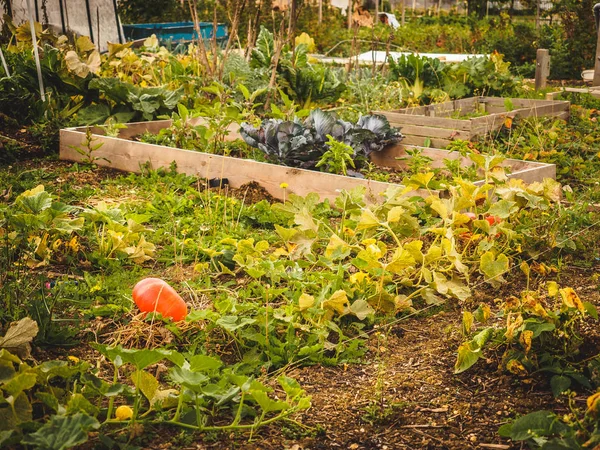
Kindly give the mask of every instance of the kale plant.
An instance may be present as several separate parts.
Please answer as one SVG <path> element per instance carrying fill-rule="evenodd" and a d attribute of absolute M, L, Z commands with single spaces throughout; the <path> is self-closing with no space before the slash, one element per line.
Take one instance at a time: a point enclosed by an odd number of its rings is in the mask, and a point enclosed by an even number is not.
<path fill-rule="evenodd" d="M 289 121 L 283 121 L 279 119 L 265 119 L 258 128 L 246 123 L 242 124 L 240 132 L 244 140 L 247 144 L 264 152 L 268 159 L 277 164 L 308 169 L 315 169 L 317 163 L 330 148 L 326 145 L 330 136 L 335 140 L 350 146 L 353 150 L 353 160 L 356 167 L 362 166 L 373 151 L 380 151 L 387 145 L 399 142 L 402 136 L 398 130 L 390 126 L 386 118 L 381 115 L 374 115 L 362 116 L 355 124 L 338 119 L 335 115 L 315 108 L 302 124 L 299 120 Z"/>

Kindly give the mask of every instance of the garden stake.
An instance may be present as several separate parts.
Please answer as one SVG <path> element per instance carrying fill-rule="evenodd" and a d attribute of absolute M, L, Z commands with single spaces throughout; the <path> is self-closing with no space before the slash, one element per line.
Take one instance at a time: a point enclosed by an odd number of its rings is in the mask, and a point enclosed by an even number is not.
<path fill-rule="evenodd" d="M 0 58 L 5 72 L 7 77 L 9 78 L 11 77 L 6 61 L 2 50 L 0 46 Z"/>
<path fill-rule="evenodd" d="M 36 66 L 39 85 L 40 92 L 42 100 L 45 104 L 46 99 L 43 82 L 42 75 L 41 67 L 37 43 L 34 20 L 31 5 L 31 0 L 27 0 L 28 14 L 29 12 L 30 29 L 32 38 L 32 42 Z"/>

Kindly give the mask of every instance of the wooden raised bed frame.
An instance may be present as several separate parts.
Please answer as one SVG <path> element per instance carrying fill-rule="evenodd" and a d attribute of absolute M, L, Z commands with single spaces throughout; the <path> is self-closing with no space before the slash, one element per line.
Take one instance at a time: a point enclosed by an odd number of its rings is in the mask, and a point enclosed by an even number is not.
<path fill-rule="evenodd" d="M 489 133 L 501 128 L 505 121 L 506 117 L 532 117 L 553 116 L 567 120 L 569 116 L 570 101 L 523 99 L 518 98 L 510 99 L 491 97 L 473 97 L 464 99 L 419 107 L 405 108 L 393 111 L 373 111 L 386 116 L 391 125 L 401 128 L 401 132 L 405 137 L 403 141 L 404 145 L 424 145 L 429 137 L 432 147 L 441 148 L 446 147 L 453 139 L 476 140 L 484 137 Z M 453 116 L 467 116 L 474 113 L 485 113 L 486 115 L 469 118 L 453 118 Z M 505 104 L 507 100 L 511 102 L 514 109 L 507 111 Z"/>
<path fill-rule="evenodd" d="M 130 139 L 146 132 L 157 133 L 162 129 L 171 126 L 171 120 L 129 123 L 126 129 L 121 130 L 118 138 L 105 136 L 102 129 L 93 128 L 94 146 L 102 142 L 102 146 L 92 153 L 96 164 L 128 172 L 141 172 L 143 164 L 149 163 L 153 169 L 169 167 L 172 162 L 176 163 L 179 172 L 207 179 L 220 179 L 227 178 L 230 186 L 236 189 L 249 182 L 256 181 L 278 200 L 291 193 L 304 196 L 312 192 L 317 192 L 322 200 L 336 198 L 341 190 L 349 190 L 362 185 L 367 189 L 367 199 L 372 202 L 377 202 L 381 194 L 394 184 L 307 170 L 237 158 L 223 156 L 139 142 Z M 502 164 L 511 167 L 510 177 L 520 178 L 529 183 L 547 178 L 556 178 L 556 165 L 508 159 Z M 80 162 L 84 162 L 86 158 L 73 147 L 84 147 L 86 127 L 60 130 L 60 159 Z M 392 145 L 372 158 L 374 163 L 383 167 L 402 167 L 406 163 L 395 158 L 406 156 L 405 145 Z M 471 161 L 455 152 L 429 148 L 422 148 L 423 154 L 433 158 L 432 167 L 443 167 L 443 159 L 463 159 L 466 165 Z M 233 140 L 240 138 L 237 125 L 232 125 L 227 140 Z M 430 196 L 431 191 L 416 191 L 415 195 Z M 284 181 L 289 186 L 284 190 L 281 185 Z"/>

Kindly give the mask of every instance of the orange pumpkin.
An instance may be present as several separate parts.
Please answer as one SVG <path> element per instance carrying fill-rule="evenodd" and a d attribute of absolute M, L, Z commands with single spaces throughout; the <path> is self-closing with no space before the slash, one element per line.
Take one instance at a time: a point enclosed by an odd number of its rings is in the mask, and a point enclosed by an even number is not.
<path fill-rule="evenodd" d="M 140 281 L 135 285 L 132 295 L 134 301 L 142 312 L 156 312 L 160 313 L 165 317 L 171 318 L 175 321 L 179 321 L 185 319 L 187 312 L 187 306 L 179 294 L 167 283 L 164 280 L 156 278 L 147 278 Z"/>

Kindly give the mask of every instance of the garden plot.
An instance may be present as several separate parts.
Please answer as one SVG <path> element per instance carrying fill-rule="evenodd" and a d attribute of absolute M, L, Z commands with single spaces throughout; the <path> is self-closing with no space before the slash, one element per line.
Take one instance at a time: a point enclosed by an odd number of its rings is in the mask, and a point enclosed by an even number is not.
<path fill-rule="evenodd" d="M 376 113 L 385 115 L 392 126 L 400 127 L 402 132 L 405 137 L 403 141 L 404 145 L 425 145 L 428 139 L 433 147 L 445 147 L 454 139 L 473 140 L 482 138 L 492 131 L 500 129 L 504 124 L 507 117 L 533 117 L 552 116 L 568 120 L 570 103 L 566 101 L 523 99 L 509 99 L 490 97 L 473 97 L 464 99 L 424 106 L 399 109 L 394 111 L 376 111 Z"/>
<path fill-rule="evenodd" d="M 258 182 L 275 198 L 282 199 L 291 193 L 304 196 L 312 192 L 318 193 L 322 200 L 336 198 L 341 190 L 349 190 L 363 185 L 371 202 L 376 202 L 380 194 L 396 184 L 313 171 L 237 158 L 139 142 L 131 139 L 146 132 L 155 133 L 171 125 L 171 120 L 131 123 L 115 137 L 106 136 L 103 129 L 95 127 L 91 130 L 93 142 L 86 146 L 86 127 L 63 129 L 60 133 L 60 159 L 81 162 L 88 162 L 128 172 L 140 172 L 146 163 L 152 168 L 168 167 L 175 161 L 180 172 L 208 179 L 226 180 L 231 187 L 236 188 L 253 181 Z M 545 178 L 556 178 L 556 165 L 534 162 L 506 159 L 502 165 L 509 168 L 509 177 L 520 178 L 527 182 L 540 181 Z M 372 161 L 380 167 L 401 168 L 407 166 L 406 149 L 418 147 L 397 144 L 373 154 Z M 445 159 L 460 159 L 463 165 L 472 165 L 471 161 L 455 152 L 429 148 L 420 148 L 422 155 L 432 158 L 431 169 L 443 168 Z M 232 140 L 240 138 L 236 124 L 230 127 L 227 139 Z M 429 196 L 432 192 L 428 190 L 414 192 L 418 195 Z"/>

